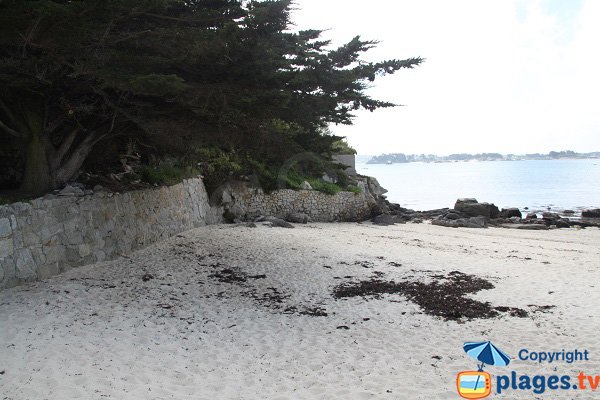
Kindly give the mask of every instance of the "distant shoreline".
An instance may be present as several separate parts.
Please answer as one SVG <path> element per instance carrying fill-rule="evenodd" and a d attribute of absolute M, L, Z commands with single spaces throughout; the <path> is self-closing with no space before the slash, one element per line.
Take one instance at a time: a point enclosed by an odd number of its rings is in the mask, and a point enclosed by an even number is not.
<path fill-rule="evenodd" d="M 414 162 L 392 165 L 367 163 L 370 157 L 366 155 L 359 155 L 355 166 L 359 173 L 376 177 L 382 187 L 388 190 L 387 196 L 388 200 L 398 203 L 404 207 L 419 210 L 428 210 L 451 206 L 458 197 L 473 197 L 483 201 L 494 201 L 498 206 L 537 209 L 547 211 L 548 206 L 553 210 L 587 208 L 599 208 L 600 191 L 597 184 L 600 174 L 600 159 L 525 160 L 521 162 L 446 161 L 434 162 Z"/>
<path fill-rule="evenodd" d="M 519 155 L 512 154 L 486 153 L 471 154 L 467 153 L 453 154 L 446 156 L 441 156 L 430 154 L 411 154 L 397 153 L 383 154 L 376 156 L 372 156 L 365 164 L 395 164 L 417 162 L 436 163 L 451 162 L 488 161 L 521 161 L 532 160 L 591 159 L 600 159 L 600 152 L 578 153 L 571 151 L 564 151 L 556 152 L 552 151 L 547 154 L 536 153 Z"/>

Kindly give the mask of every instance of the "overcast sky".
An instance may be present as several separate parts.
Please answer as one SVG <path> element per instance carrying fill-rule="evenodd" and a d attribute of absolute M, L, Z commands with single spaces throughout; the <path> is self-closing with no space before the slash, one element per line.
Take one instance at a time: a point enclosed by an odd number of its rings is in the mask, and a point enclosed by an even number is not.
<path fill-rule="evenodd" d="M 506 153 L 547 152 L 551 150 L 600 151 L 600 0 L 297 0 L 293 19 L 298 29 L 329 29 L 322 35 L 338 46 L 356 35 L 381 41 L 378 47 L 365 54 L 365 60 L 398 59 L 421 56 L 427 61 L 415 70 L 402 70 L 391 76 L 380 78 L 368 92 L 371 96 L 406 106 L 357 114 L 354 126 L 332 126 L 334 133 L 345 136 L 361 155 L 393 152 L 446 154 L 458 152 L 497 152 Z"/>

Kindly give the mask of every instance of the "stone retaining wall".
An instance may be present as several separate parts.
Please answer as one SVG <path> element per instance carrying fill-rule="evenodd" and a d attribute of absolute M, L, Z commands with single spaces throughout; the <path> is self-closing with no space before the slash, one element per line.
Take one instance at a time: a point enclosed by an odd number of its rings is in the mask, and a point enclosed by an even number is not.
<path fill-rule="evenodd" d="M 231 217 L 241 220 L 250 220 L 261 215 L 284 218 L 293 213 L 305 213 L 315 222 L 352 221 L 361 221 L 370 218 L 375 201 L 366 180 L 358 182 L 362 193 L 342 192 L 335 195 L 330 195 L 314 190 L 299 190 L 281 189 L 267 194 L 261 188 L 253 188 L 242 182 L 231 183 L 224 192 L 222 202 Z"/>
<path fill-rule="evenodd" d="M 223 210 L 236 214 L 236 218 L 241 220 L 263 215 L 284 218 L 293 213 L 306 213 L 314 222 L 349 221 L 365 220 L 369 218 L 381 190 L 374 178 L 360 177 L 358 185 L 362 189 L 361 193 L 342 192 L 332 196 L 313 190 L 278 190 L 269 194 L 240 182 L 225 185 L 227 189 L 222 194 L 222 207 L 211 206 L 202 179 L 191 179 L 174 186 L 116 194 L 98 191 L 90 195 L 74 196 L 61 196 L 49 195 L 27 202 L 16 203 L 0 207 L 0 289 L 52 276 L 74 267 L 112 259 L 176 234 L 200 226 L 223 222 Z"/>
<path fill-rule="evenodd" d="M 221 222 L 222 209 L 209 206 L 207 193 L 201 179 L 190 179 L 174 186 L 115 194 L 100 191 L 88 196 L 74 197 L 47 196 L 24 203 L 16 203 L 0 207 L 0 289 L 55 275 L 74 267 L 114 258 L 173 235 L 199 226 Z"/>

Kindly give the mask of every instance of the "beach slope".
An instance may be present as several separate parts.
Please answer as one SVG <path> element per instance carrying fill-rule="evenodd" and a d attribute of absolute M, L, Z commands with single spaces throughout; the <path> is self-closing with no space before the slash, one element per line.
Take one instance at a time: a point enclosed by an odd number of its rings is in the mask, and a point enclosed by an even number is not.
<path fill-rule="evenodd" d="M 457 372 L 476 369 L 476 362 L 462 351 L 463 342 L 491 340 L 514 359 L 508 368 L 488 367 L 493 374 L 578 374 L 581 370 L 600 373 L 600 316 L 600 233 L 598 229 L 535 231 L 504 229 L 451 229 L 422 223 L 381 227 L 366 223 L 322 224 L 295 225 L 295 229 L 218 225 L 192 230 L 117 260 L 74 269 L 53 278 L 0 292 L 0 399 L 457 399 L 455 381 Z M 533 351 L 590 350 L 590 362 L 542 364 L 516 359 L 523 348 Z M 357 288 L 363 282 L 400 290 L 353 296 L 338 296 L 341 288 Z M 467 294 L 452 291 L 442 302 L 430 298 L 441 285 L 467 284 Z M 511 391 L 507 399 L 535 399 L 531 391 Z M 555 391 L 550 398 L 572 398 L 572 393 Z"/>

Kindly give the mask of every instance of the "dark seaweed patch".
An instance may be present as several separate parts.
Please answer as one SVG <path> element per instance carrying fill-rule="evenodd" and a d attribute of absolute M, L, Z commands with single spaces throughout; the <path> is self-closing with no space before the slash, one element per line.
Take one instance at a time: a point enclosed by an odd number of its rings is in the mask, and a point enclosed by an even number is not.
<path fill-rule="evenodd" d="M 511 316 L 526 317 L 528 312 L 520 309 L 507 307 L 494 307 L 488 302 L 483 302 L 472 299 L 466 295 L 494 288 L 492 283 L 482 278 L 454 271 L 446 275 L 433 275 L 430 282 L 412 281 L 405 281 L 399 282 L 382 280 L 380 274 L 364 281 L 346 283 L 336 286 L 333 292 L 333 296 L 338 299 L 358 296 L 363 297 L 381 298 L 385 294 L 399 294 L 420 306 L 426 314 L 440 317 L 446 320 L 489 318 L 497 317 L 500 312 L 508 312 Z"/>

